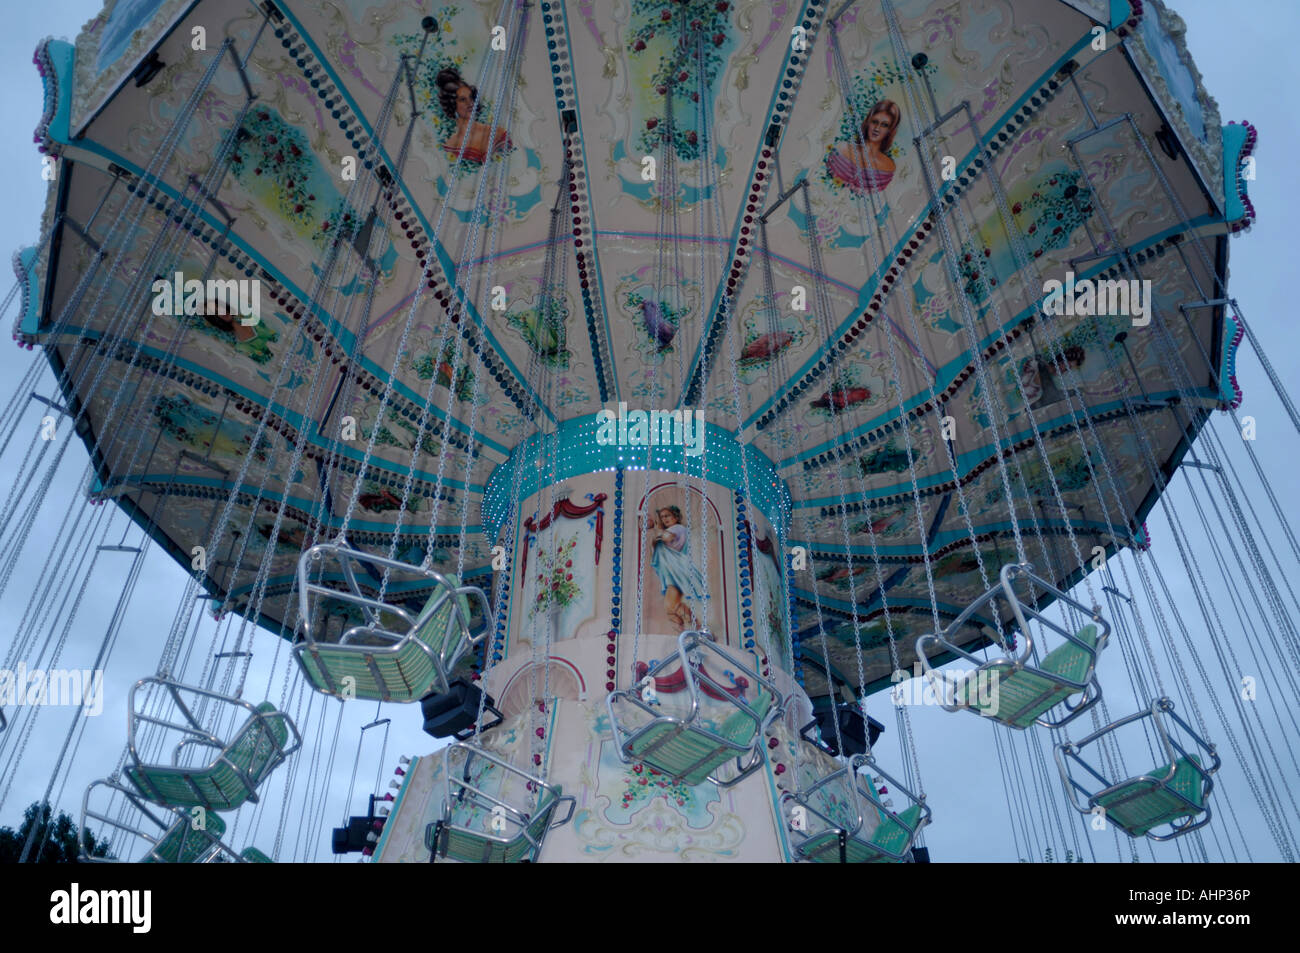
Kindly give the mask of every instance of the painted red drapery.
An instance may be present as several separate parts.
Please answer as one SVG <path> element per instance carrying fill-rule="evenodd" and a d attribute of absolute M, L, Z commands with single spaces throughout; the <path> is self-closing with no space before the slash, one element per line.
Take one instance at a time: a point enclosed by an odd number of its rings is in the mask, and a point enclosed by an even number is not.
<path fill-rule="evenodd" d="M 531 533 L 539 533 L 547 528 L 560 516 L 572 519 L 584 518 L 594 512 L 596 513 L 595 534 L 595 564 L 599 564 L 603 538 L 603 503 L 608 497 L 604 492 L 594 495 L 589 505 L 577 505 L 566 499 L 556 501 L 551 512 L 539 521 L 530 516 L 524 522 L 525 529 Z M 521 578 L 527 567 L 528 546 L 526 542 L 521 562 Z"/>
<path fill-rule="evenodd" d="M 684 690 L 686 686 L 686 674 L 680 667 L 675 672 L 665 676 L 654 676 L 655 691 L 670 694 Z M 744 691 L 749 685 L 748 680 L 742 676 L 737 676 L 733 687 L 723 689 L 726 693 L 734 698 L 743 698 Z M 648 674 L 649 666 L 645 661 L 638 661 L 634 667 L 634 683 L 639 683 Z M 712 698 L 722 701 L 724 697 L 706 681 L 700 681 L 699 686 L 703 693 Z M 712 678 L 700 665 L 700 672 L 707 678 Z"/>

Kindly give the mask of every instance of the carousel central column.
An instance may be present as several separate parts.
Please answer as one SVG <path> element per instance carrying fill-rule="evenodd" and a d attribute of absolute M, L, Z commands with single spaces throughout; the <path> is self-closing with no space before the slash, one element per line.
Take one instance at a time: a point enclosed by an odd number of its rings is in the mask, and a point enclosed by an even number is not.
<path fill-rule="evenodd" d="M 772 462 L 722 429 L 678 417 L 653 428 L 625 408 L 563 423 L 558 432 L 526 440 L 491 476 L 483 499 L 483 526 L 490 538 L 512 555 L 483 683 L 506 721 L 483 738 L 577 798 L 573 821 L 547 835 L 543 860 L 781 860 L 789 855 L 778 806 L 790 779 L 788 750 L 810 710 L 790 671 L 789 624 L 781 527 L 788 522 L 788 496 Z M 705 663 L 706 672 L 728 686 L 774 682 L 787 711 L 758 742 L 761 768 L 733 787 L 679 782 L 635 759 L 621 760 L 611 725 L 610 692 L 636 687 L 650 665 L 676 657 L 682 631 L 710 632 L 714 644 L 742 664 Z M 659 680 L 661 694 L 677 690 L 670 676 Z M 667 713 L 688 696 L 662 698 Z M 746 499 L 746 471 L 754 500 Z"/>

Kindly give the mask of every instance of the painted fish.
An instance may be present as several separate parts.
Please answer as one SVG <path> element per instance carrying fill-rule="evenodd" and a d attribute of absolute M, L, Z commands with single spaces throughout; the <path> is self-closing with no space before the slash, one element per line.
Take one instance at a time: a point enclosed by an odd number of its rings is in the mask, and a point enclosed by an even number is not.
<path fill-rule="evenodd" d="M 863 387 L 833 387 L 812 402 L 812 406 L 817 408 L 841 410 L 862 402 L 870 398 L 871 394 L 870 389 Z"/>
<path fill-rule="evenodd" d="M 758 338 L 746 346 L 741 353 L 741 360 L 759 360 L 768 358 L 778 353 L 790 344 L 793 339 L 793 335 L 783 330 L 766 334 Z"/>
<path fill-rule="evenodd" d="M 656 342 L 661 350 L 666 349 L 672 342 L 677 330 L 663 315 L 660 305 L 656 302 L 648 301 L 642 301 L 643 320 L 647 331 Z"/>

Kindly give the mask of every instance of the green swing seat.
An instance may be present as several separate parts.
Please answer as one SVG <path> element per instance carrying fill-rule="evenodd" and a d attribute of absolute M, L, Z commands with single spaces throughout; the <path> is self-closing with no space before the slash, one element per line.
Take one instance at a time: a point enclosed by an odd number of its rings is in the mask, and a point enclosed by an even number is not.
<path fill-rule="evenodd" d="M 562 789 L 558 786 L 544 788 L 539 804 L 513 837 L 501 838 L 482 833 L 477 833 L 441 821 L 428 825 L 425 834 L 425 846 L 439 857 L 466 863 L 517 863 L 535 860 L 556 808 L 562 799 Z"/>
<path fill-rule="evenodd" d="M 708 781 L 728 788 L 757 771 L 766 762 L 761 743 L 766 727 L 782 715 L 785 701 L 774 683 L 753 671 L 757 658 L 740 658 L 717 644 L 707 632 L 685 631 L 678 636 L 677 652 L 635 672 L 636 685 L 613 691 L 606 697 L 610 723 L 620 760 L 626 764 L 641 763 L 675 781 L 692 787 Z M 665 709 L 657 694 L 643 699 L 643 690 L 666 679 L 675 697 Z M 731 682 L 725 685 L 706 673 L 705 662 L 708 657 L 723 664 Z M 733 759 L 737 762 L 727 778 L 721 777 L 717 770 Z M 756 683 L 753 701 L 746 701 L 742 693 L 753 679 Z M 731 672 L 741 672 L 748 677 L 732 676 Z"/>
<path fill-rule="evenodd" d="M 1088 608 L 1033 572 L 1029 564 L 1010 563 L 1002 567 L 998 581 L 953 618 L 943 630 L 921 636 L 916 642 L 916 654 L 932 684 L 944 686 L 940 705 L 949 711 L 970 710 L 1013 729 L 1025 730 L 1035 724 L 1059 729 L 1094 707 L 1102 696 L 1095 674 L 1097 660 L 1108 641 L 1111 628 L 1096 607 Z M 986 660 L 957 644 L 960 636 L 974 624 L 991 625 L 978 615 L 985 609 L 996 625 L 998 600 L 1004 600 L 1024 641 L 1019 651 L 1012 656 Z M 1074 634 L 1038 609 L 1040 599 L 1032 598 L 1035 589 L 1092 620 Z M 1033 662 L 1035 640 L 1030 631 L 1030 621 L 1064 639 L 1038 663 Z M 935 661 L 950 658 L 964 659 L 977 667 L 960 678 L 937 671 Z M 1048 713 L 1063 703 L 1069 703 L 1055 720 L 1049 719 Z M 1022 579 L 1029 587 L 1024 596 L 1016 592 L 1015 582 Z"/>
<path fill-rule="evenodd" d="M 751 708 L 759 717 L 758 723 L 746 711 L 738 710 L 729 715 L 715 732 L 694 724 L 668 720 L 653 724 L 628 742 L 627 751 L 633 758 L 662 773 L 689 786 L 701 784 L 730 759 L 740 756 L 753 748 L 754 740 L 773 703 L 773 696 L 761 688 Z"/>
<path fill-rule="evenodd" d="M 462 590 L 457 575 L 435 576 L 432 591 L 416 619 L 417 625 L 404 635 L 386 628 L 371 629 L 361 626 L 352 629 L 341 642 L 304 641 L 293 647 L 306 677 L 316 690 L 337 696 L 386 702 L 414 702 L 432 693 L 448 691 L 449 675 L 468 648 L 487 632 L 472 638 L 466 628 L 471 617 L 469 591 L 482 595 L 479 590 Z M 398 629 L 400 614 L 378 610 L 378 625 Z M 310 585 L 311 592 L 349 602 L 349 594 Z M 366 559 L 380 566 L 387 562 L 374 556 Z M 491 616 L 483 596 L 484 619 Z"/>
<path fill-rule="evenodd" d="M 205 822 L 207 827 L 203 830 L 194 830 L 189 816 L 179 816 L 141 860 L 142 863 L 196 863 L 205 858 L 215 849 L 220 848 L 220 839 L 226 828 L 225 822 L 218 815 L 208 815 Z"/>
<path fill-rule="evenodd" d="M 1206 826 L 1213 816 L 1207 799 L 1213 789 L 1213 776 L 1222 765 L 1217 750 L 1176 713 L 1173 702 L 1165 696 L 1153 700 L 1148 708 L 1122 718 L 1095 731 L 1076 742 L 1063 741 L 1054 747 L 1055 760 L 1072 807 L 1083 815 L 1101 815 L 1131 837 L 1165 841 L 1180 837 Z M 1084 753 L 1092 744 L 1147 718 L 1155 732 L 1157 748 L 1162 749 L 1164 764 L 1147 773 L 1112 783 L 1101 764 L 1090 764 Z"/>
<path fill-rule="evenodd" d="M 1061 684 L 1043 675 L 1053 675 L 1077 684 L 1085 682 L 1093 664 L 1098 635 L 1097 625 L 1088 624 L 1077 633 L 1076 638 L 1087 645 L 1087 649 L 1068 641 L 1052 650 L 1036 668 L 1016 668 L 1011 662 L 999 661 L 983 667 L 978 671 L 995 679 L 996 693 L 986 702 L 973 690 L 965 704 L 981 714 L 1010 727 L 1021 729 L 1029 728 L 1042 715 L 1082 689 Z"/>
<path fill-rule="evenodd" d="M 430 862 L 439 857 L 467 863 L 519 863 L 536 861 L 547 832 L 570 821 L 576 804 L 575 798 L 563 794 L 562 789 L 514 766 L 506 756 L 471 743 L 457 742 L 444 749 L 443 766 L 445 783 L 441 818 L 425 827 L 425 844 L 430 852 Z M 557 808 L 566 801 L 569 809 L 563 817 L 556 819 Z"/>
<path fill-rule="evenodd" d="M 845 838 L 845 861 L 849 863 L 899 863 L 912 835 L 921 819 L 922 809 L 919 804 L 914 804 L 896 816 L 879 810 L 879 822 L 869 841 L 854 837 Z M 826 830 L 810 838 L 798 847 L 799 856 L 810 861 L 840 863 L 839 832 L 835 830 Z"/>
<path fill-rule="evenodd" d="M 125 776 L 149 800 L 166 807 L 202 807 L 209 810 L 235 810 L 249 800 L 256 801 L 256 788 L 285 757 L 290 734 L 287 716 L 279 712 L 271 702 L 262 702 L 230 744 L 206 767 L 135 764 L 124 769 Z"/>
<path fill-rule="evenodd" d="M 241 859 L 246 862 L 253 863 L 273 863 L 271 858 L 256 848 L 251 846 L 245 848 L 240 854 Z"/>
<path fill-rule="evenodd" d="M 1190 820 L 1206 810 L 1204 776 L 1200 759 L 1195 755 L 1188 755 L 1146 775 L 1123 782 L 1093 798 L 1092 803 L 1105 809 L 1107 818 L 1133 837 L 1144 837 L 1151 830 L 1164 824 Z"/>
<path fill-rule="evenodd" d="M 809 807 L 809 811 L 828 825 L 794 846 L 798 859 L 824 863 L 896 863 L 906 860 L 918 830 L 929 822 L 930 811 L 902 785 L 865 756 L 851 758 L 849 764 L 814 786 L 799 800 Z M 895 793 L 908 798 L 911 803 L 902 811 L 896 814 L 887 809 L 870 775 L 874 771 L 880 771 L 882 778 L 894 786 Z M 858 836 L 863 826 L 863 815 L 873 811 L 878 821 L 869 836 Z M 834 796 L 836 778 L 846 780 L 853 790 L 840 790 L 847 798 Z M 844 851 L 841 857 L 841 830 L 844 834 Z M 868 767 L 868 774 L 858 773 L 863 766 Z"/>

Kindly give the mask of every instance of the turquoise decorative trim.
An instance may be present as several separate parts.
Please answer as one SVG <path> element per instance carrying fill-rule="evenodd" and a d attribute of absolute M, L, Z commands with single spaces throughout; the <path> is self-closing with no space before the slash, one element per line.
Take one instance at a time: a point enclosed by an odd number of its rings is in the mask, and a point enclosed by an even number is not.
<path fill-rule="evenodd" d="M 482 503 L 482 523 L 490 539 L 495 539 L 508 513 L 516 468 L 522 465 L 519 494 L 522 500 L 541 490 L 543 478 L 560 480 L 602 471 L 645 469 L 648 450 L 650 468 L 696 477 L 704 476 L 703 462 L 707 459 L 709 480 L 743 494 L 747 467 L 754 503 L 780 535 L 787 525 L 792 503 L 790 492 L 771 460 L 754 446 L 738 442 L 731 431 L 706 423 L 703 453 L 690 457 L 685 446 L 673 445 L 649 447 L 599 443 L 597 439 L 598 413 L 563 421 L 554 434 L 534 434 L 515 448 L 508 459 L 494 469 L 487 482 Z"/>
<path fill-rule="evenodd" d="M 13 259 L 14 270 L 21 289 L 22 301 L 15 325 L 15 335 L 35 335 L 39 328 L 39 311 L 38 304 L 39 298 L 35 268 L 38 249 L 34 246 L 29 246 L 16 252 Z"/>
<path fill-rule="evenodd" d="M 58 151 L 49 149 L 49 143 L 67 144 L 70 140 L 70 124 L 73 68 L 75 56 L 75 47 L 66 41 L 50 39 L 39 45 L 33 59 L 42 78 L 44 99 L 42 115 L 34 134 L 34 140 L 43 152 Z"/>
<path fill-rule="evenodd" d="M 1244 396 L 1236 378 L 1235 363 L 1239 346 L 1245 332 L 1235 317 L 1225 312 L 1223 324 L 1223 342 L 1221 363 L 1218 373 L 1220 384 L 1219 396 L 1223 409 L 1237 409 L 1241 404 Z"/>
<path fill-rule="evenodd" d="M 1129 0 L 1110 0 L 1110 15 L 1109 30 L 1116 30 L 1125 25 L 1126 21 L 1133 19 L 1133 23 L 1127 25 L 1131 27 L 1136 26 L 1136 20 L 1141 17 L 1142 9 L 1140 0 L 1133 2 Z"/>
<path fill-rule="evenodd" d="M 1254 126 L 1247 121 L 1239 125 L 1231 121 L 1228 125 L 1221 127 L 1222 137 L 1225 208 L 1225 221 L 1234 233 L 1248 227 L 1255 220 L 1255 210 L 1248 194 L 1247 180 L 1244 176 L 1243 163 L 1252 156 L 1257 138 L 1257 132 Z"/>

